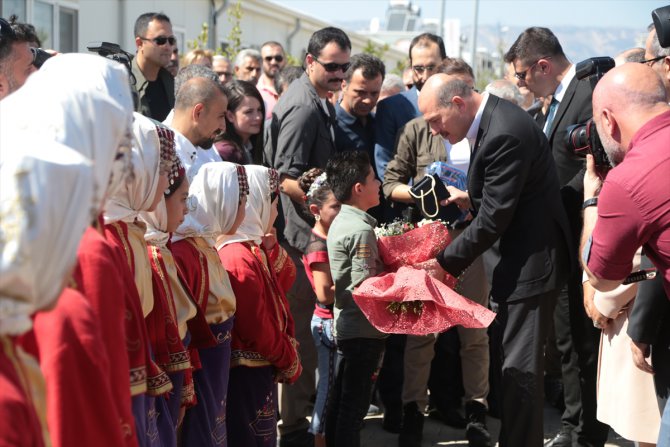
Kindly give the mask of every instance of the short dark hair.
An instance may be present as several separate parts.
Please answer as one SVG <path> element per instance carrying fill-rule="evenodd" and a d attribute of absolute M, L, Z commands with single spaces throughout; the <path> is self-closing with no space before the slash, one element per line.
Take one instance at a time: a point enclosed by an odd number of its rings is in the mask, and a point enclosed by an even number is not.
<path fill-rule="evenodd" d="M 174 93 L 176 97 L 183 84 L 188 80 L 194 78 L 204 78 L 209 79 L 215 82 L 219 82 L 218 75 L 210 68 L 206 66 L 191 64 L 183 67 L 179 70 L 174 80 Z"/>
<path fill-rule="evenodd" d="M 447 107 L 451 102 L 454 96 L 458 96 L 464 98 L 470 97 L 472 93 L 472 88 L 463 80 L 456 78 L 444 83 L 438 87 L 436 92 L 438 103 L 440 107 Z"/>
<path fill-rule="evenodd" d="M 334 41 L 339 46 L 341 50 L 351 50 L 351 43 L 349 38 L 343 30 L 333 27 L 326 27 L 313 33 L 308 43 L 307 52 L 312 55 L 318 57 L 325 46 Z"/>
<path fill-rule="evenodd" d="M 16 41 L 21 42 L 35 43 L 37 47 L 42 47 L 41 41 L 38 36 L 35 28 L 32 24 L 20 22 L 18 22 L 18 17 L 14 14 L 10 16 L 9 22 L 16 36 Z"/>
<path fill-rule="evenodd" d="M 279 47 L 283 50 L 281 51 L 284 52 L 284 48 L 283 47 L 279 42 L 275 41 L 266 41 L 260 46 L 260 50 L 261 49 L 267 46 L 272 46 Z"/>
<path fill-rule="evenodd" d="M 363 77 L 368 80 L 374 79 L 381 74 L 382 80 L 385 78 L 385 65 L 380 59 L 372 55 L 364 53 L 354 55 L 350 59 L 350 66 L 345 75 L 344 80 L 350 82 L 351 78 L 356 70 L 361 69 Z"/>
<path fill-rule="evenodd" d="M 431 33 L 423 33 L 413 38 L 410 44 L 409 51 L 409 59 L 411 64 L 412 56 L 412 51 L 415 46 L 420 47 L 424 47 L 429 46 L 430 43 L 438 45 L 439 50 L 441 59 L 446 59 L 447 57 L 445 46 L 443 39 L 439 36 Z"/>
<path fill-rule="evenodd" d="M 183 84 L 176 96 L 174 110 L 181 110 L 191 108 L 200 103 L 204 104 L 206 109 L 216 95 L 217 90 L 224 94 L 223 86 L 217 81 L 205 78 L 196 77 L 188 80 Z"/>
<path fill-rule="evenodd" d="M 141 15 L 137 18 L 134 27 L 134 37 L 145 37 L 149 24 L 154 20 L 158 21 L 163 22 L 171 23 L 169 17 L 163 13 L 148 12 Z"/>
<path fill-rule="evenodd" d="M 304 67 L 287 65 L 275 75 L 274 82 L 275 89 L 278 95 L 282 94 L 284 90 L 284 85 L 288 86 L 295 80 L 301 77 L 305 71 Z"/>
<path fill-rule="evenodd" d="M 252 148 L 253 164 L 262 164 L 263 143 L 265 112 L 265 105 L 262 97 L 255 85 L 249 82 L 240 80 L 234 80 L 222 86 L 228 100 L 228 110 L 234 112 L 240 105 L 245 97 L 251 97 L 259 101 L 262 113 L 261 129 L 259 133 L 250 137 L 250 141 Z M 244 151 L 242 139 L 235 128 L 233 123 L 226 117 L 226 130 L 218 140 L 228 140 L 237 146 L 239 150 Z"/>
<path fill-rule="evenodd" d="M 512 63 L 518 59 L 524 63 L 529 64 L 540 58 L 554 56 L 558 56 L 565 57 L 562 47 L 557 38 L 549 28 L 539 27 L 530 27 L 521 33 L 504 56 L 505 62 Z"/>
<path fill-rule="evenodd" d="M 370 160 L 367 152 L 361 151 L 346 151 L 337 154 L 328 161 L 326 169 L 327 178 L 334 195 L 337 200 L 343 203 L 351 199 L 352 194 L 352 188 L 358 183 L 365 183 L 368 175 L 371 169 Z"/>
<path fill-rule="evenodd" d="M 2 18 L 0 18 L 0 30 L 3 34 L 0 34 L 0 72 L 4 73 L 4 71 L 7 67 L 10 57 L 13 59 L 14 54 L 13 49 L 13 44 L 17 42 L 17 38 L 12 26 L 11 26 L 9 22 Z"/>
<path fill-rule="evenodd" d="M 470 65 L 461 58 L 450 58 L 444 65 L 440 70 L 440 72 L 449 75 L 455 75 L 462 74 L 470 76 L 474 80 L 475 78 L 474 73 Z"/>

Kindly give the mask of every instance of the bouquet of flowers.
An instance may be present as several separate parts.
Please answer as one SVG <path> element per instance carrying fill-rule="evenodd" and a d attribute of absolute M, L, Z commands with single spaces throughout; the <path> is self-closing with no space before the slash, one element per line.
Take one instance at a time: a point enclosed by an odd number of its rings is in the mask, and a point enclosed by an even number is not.
<path fill-rule="evenodd" d="M 396 271 L 402 266 L 409 266 L 427 271 L 435 278 L 446 283 L 452 287 L 456 285 L 456 279 L 444 272 L 435 260 L 435 256 L 452 241 L 447 228 L 441 221 L 424 220 L 415 225 L 398 221 L 375 229 L 378 240 L 378 249 L 387 271 Z"/>
<path fill-rule="evenodd" d="M 382 332 L 421 335 L 444 331 L 453 326 L 458 324 L 471 328 L 480 328 L 487 327 L 495 317 L 494 313 L 458 294 L 453 289 L 457 283 L 457 279 L 445 272 L 434 257 L 452 241 L 447 228 L 442 222 L 425 220 L 415 226 L 407 223 L 395 222 L 375 230 L 378 238 L 378 250 L 387 270 L 385 274 L 365 280 L 354 292 L 353 297 L 359 307 L 373 325 Z"/>
<path fill-rule="evenodd" d="M 468 328 L 485 328 L 494 320 L 495 314 L 486 308 L 467 299 L 458 294 L 445 284 L 429 276 L 426 271 L 403 266 L 396 272 L 392 272 L 368 279 L 361 284 L 353 293 L 354 300 L 374 327 L 385 333 L 425 335 L 444 331 L 458 324 Z"/>

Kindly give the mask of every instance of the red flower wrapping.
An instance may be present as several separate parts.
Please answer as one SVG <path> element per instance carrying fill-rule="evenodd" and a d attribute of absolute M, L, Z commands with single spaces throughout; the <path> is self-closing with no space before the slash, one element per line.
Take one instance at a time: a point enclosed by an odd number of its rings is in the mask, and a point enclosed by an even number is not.
<path fill-rule="evenodd" d="M 452 241 L 447 228 L 441 222 L 434 222 L 414 229 L 400 235 L 390 236 L 382 236 L 378 238 L 378 249 L 383 262 L 387 267 L 389 271 L 395 271 L 402 266 L 411 266 L 432 259 Z"/>
<path fill-rule="evenodd" d="M 443 270 L 434 257 L 451 243 L 451 237 L 446 226 L 439 222 L 432 222 L 399 235 L 389 236 L 382 236 L 378 238 L 378 250 L 381 258 L 389 272 L 395 272 L 402 266 L 411 266 L 415 268 L 425 270 L 431 276 L 452 288 L 456 286 L 458 280 Z"/>
<path fill-rule="evenodd" d="M 445 284 L 433 278 L 425 271 L 407 267 L 400 267 L 398 271 L 366 279 L 353 293 L 354 300 L 373 326 L 384 333 L 393 333 L 419 335 L 443 332 L 456 325 L 460 325 L 467 328 L 484 328 L 489 326 L 495 317 L 495 313 L 480 305 L 458 294 Z"/>

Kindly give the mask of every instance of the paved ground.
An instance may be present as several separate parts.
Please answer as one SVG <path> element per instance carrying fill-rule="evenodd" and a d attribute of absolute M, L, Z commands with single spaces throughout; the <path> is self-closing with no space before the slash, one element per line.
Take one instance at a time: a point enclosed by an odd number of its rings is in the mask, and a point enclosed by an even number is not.
<path fill-rule="evenodd" d="M 423 447 L 448 445 L 459 446 L 468 446 L 464 436 L 464 430 L 452 428 L 432 419 L 425 418 Z M 381 426 L 382 416 L 367 417 L 365 427 L 361 434 L 361 447 L 397 447 L 397 436 L 383 430 Z M 558 411 L 550 407 L 545 407 L 545 436 L 548 440 L 557 433 L 560 427 L 560 415 Z M 622 439 L 611 431 L 607 447 L 634 447 L 633 443 Z M 500 427 L 499 419 L 488 418 L 488 425 L 493 437 L 497 439 Z"/>

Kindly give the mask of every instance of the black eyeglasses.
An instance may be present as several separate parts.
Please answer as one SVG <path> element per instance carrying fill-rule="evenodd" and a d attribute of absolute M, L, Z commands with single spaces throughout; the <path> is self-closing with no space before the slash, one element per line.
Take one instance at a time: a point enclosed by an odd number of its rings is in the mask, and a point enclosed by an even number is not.
<path fill-rule="evenodd" d="M 283 62 L 284 58 L 282 55 L 272 55 L 270 56 L 265 56 L 264 59 L 265 61 L 270 62 L 274 59 L 275 60 L 280 63 Z"/>
<path fill-rule="evenodd" d="M 416 73 L 420 75 L 426 71 L 431 72 L 435 71 L 437 67 L 436 65 L 429 65 L 425 66 L 421 65 L 414 65 L 416 66 L 412 66 L 412 70 Z"/>
<path fill-rule="evenodd" d="M 665 58 L 667 56 L 659 56 L 657 57 L 641 61 L 639 62 L 642 64 L 646 64 L 651 67 L 656 62 Z"/>
<path fill-rule="evenodd" d="M 312 55 L 313 59 L 324 68 L 326 72 L 330 72 L 330 73 L 339 71 L 340 69 L 342 72 L 346 72 L 351 65 L 351 63 L 338 64 L 333 62 L 328 63 L 324 63 L 320 61 L 319 61 L 317 57 Z"/>
<path fill-rule="evenodd" d="M 141 40 L 146 41 L 150 41 L 154 43 L 154 44 L 158 46 L 162 46 L 168 43 L 172 46 L 176 44 L 176 38 L 173 36 L 166 37 L 164 36 L 160 36 L 155 38 L 150 39 L 148 38 L 140 37 Z"/>
<path fill-rule="evenodd" d="M 542 57 L 537 60 L 525 70 L 521 72 L 515 72 L 514 76 L 518 79 L 522 81 L 525 81 L 526 76 L 528 72 L 529 71 L 533 69 L 539 62 L 539 61 L 544 59 L 545 60 L 551 59 L 551 56 L 547 57 Z"/>

